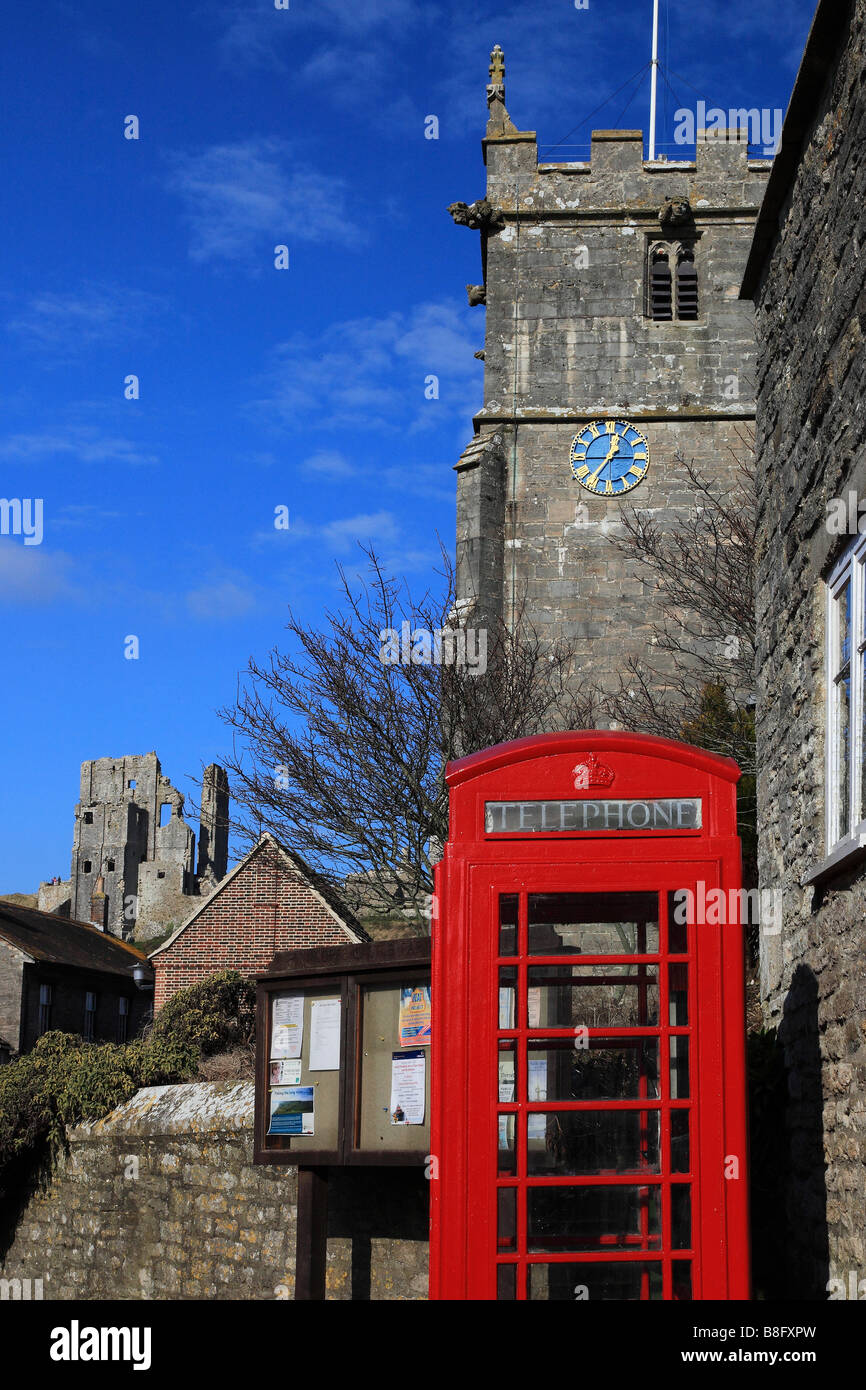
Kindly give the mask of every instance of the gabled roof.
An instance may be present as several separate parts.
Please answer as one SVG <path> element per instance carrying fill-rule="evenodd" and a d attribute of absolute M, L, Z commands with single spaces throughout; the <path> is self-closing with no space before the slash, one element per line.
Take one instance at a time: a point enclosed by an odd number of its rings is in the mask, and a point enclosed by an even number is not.
<path fill-rule="evenodd" d="M 135 965 L 146 960 L 146 955 L 134 946 L 93 926 L 73 919 L 0 900 L 0 937 L 25 953 L 33 962 L 42 962 L 131 977 Z"/>
<path fill-rule="evenodd" d="M 202 902 L 166 942 L 150 954 L 149 959 L 153 960 L 171 947 L 178 938 L 260 852 L 268 847 L 276 850 L 284 860 L 289 870 L 300 875 L 306 882 L 311 891 L 321 902 L 340 929 L 346 934 L 348 941 L 356 943 L 370 942 L 371 938 L 351 911 L 331 887 L 294 852 L 289 850 L 272 835 L 267 832 L 262 834 L 258 842 L 239 863 Z"/>

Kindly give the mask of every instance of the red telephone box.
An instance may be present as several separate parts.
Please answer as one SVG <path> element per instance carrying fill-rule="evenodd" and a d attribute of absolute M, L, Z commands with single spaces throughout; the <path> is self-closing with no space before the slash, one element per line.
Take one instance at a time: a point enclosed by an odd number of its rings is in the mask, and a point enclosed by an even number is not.
<path fill-rule="evenodd" d="M 749 1289 L 741 868 L 734 793 L 740 772 L 733 761 L 681 743 L 644 735 L 595 731 L 526 737 L 449 764 L 450 832 L 436 884 L 432 966 L 431 1299 L 747 1300 Z"/>

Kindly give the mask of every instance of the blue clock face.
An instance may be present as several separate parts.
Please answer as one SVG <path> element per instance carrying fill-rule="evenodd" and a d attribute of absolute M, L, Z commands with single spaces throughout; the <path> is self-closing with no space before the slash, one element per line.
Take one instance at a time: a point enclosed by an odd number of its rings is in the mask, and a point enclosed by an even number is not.
<path fill-rule="evenodd" d="M 634 488 L 646 475 L 649 464 L 649 451 L 646 438 L 634 426 L 620 420 L 598 420 L 587 425 L 573 440 L 570 455 L 572 471 L 575 478 L 584 488 L 598 496 L 618 496 Z"/>

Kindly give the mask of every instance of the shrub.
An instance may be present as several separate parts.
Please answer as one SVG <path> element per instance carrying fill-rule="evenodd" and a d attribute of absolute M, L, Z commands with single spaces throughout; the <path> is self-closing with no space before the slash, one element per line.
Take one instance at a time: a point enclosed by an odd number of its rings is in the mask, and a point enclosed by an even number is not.
<path fill-rule="evenodd" d="M 80 1037 L 54 1030 L 41 1036 L 32 1051 L 0 1069 L 0 1187 L 12 1163 L 29 1155 L 36 1162 L 62 1144 L 67 1126 L 100 1119 L 133 1095 L 140 1086 L 176 1083 L 195 1078 L 201 1058 L 252 1042 L 255 1033 L 254 986 L 235 972 L 227 971 L 177 993 L 158 1016 L 146 1035 L 123 1045 L 85 1043 Z"/>

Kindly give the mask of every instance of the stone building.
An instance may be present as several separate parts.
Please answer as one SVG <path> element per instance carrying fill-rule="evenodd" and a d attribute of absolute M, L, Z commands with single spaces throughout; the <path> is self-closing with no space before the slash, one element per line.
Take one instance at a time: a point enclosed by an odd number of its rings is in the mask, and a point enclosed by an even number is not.
<path fill-rule="evenodd" d="M 0 900 L 0 1036 L 16 1054 L 29 1051 L 44 1032 L 58 1030 L 79 1034 L 92 1041 L 122 1042 L 135 1036 L 150 1010 L 151 994 L 136 987 L 133 971 L 147 962 L 143 952 L 84 923 Z"/>
<path fill-rule="evenodd" d="M 449 208 L 456 222 L 481 233 L 483 284 L 468 286 L 470 303 L 486 303 L 484 404 L 475 418 L 476 435 L 457 463 L 457 549 L 459 610 L 468 627 L 500 618 L 510 624 L 522 607 L 540 635 L 575 640 L 582 674 L 610 688 L 628 657 L 645 652 L 650 625 L 660 616 L 653 596 L 634 575 L 633 563 L 612 546 L 624 508 L 650 509 L 661 529 L 678 524 L 696 499 L 682 462 L 693 460 L 705 475 L 726 484 L 749 447 L 753 416 L 754 327 L 751 307 L 738 299 L 741 277 L 770 166 L 768 159 L 750 159 L 745 132 L 733 130 L 711 139 L 699 130 L 695 161 L 644 160 L 640 130 L 596 130 L 588 162 L 539 162 L 536 133 L 516 130 L 505 109 L 504 60 L 498 47 L 492 55 L 484 154 L 487 170 L 486 197 Z"/>
<path fill-rule="evenodd" d="M 755 302 L 758 339 L 756 440 L 759 466 L 757 737 L 759 865 L 762 887 L 778 893 L 785 912 L 781 932 L 761 931 L 761 983 L 766 1021 L 777 1028 L 788 1092 L 777 1181 L 785 1206 L 779 1217 L 785 1247 L 778 1261 L 785 1294 L 813 1299 L 865 1297 L 864 1161 L 866 1146 L 866 781 L 863 777 L 866 650 L 866 394 L 866 211 L 866 1 L 821 0 L 816 12 L 758 221 L 741 293 Z"/>
<path fill-rule="evenodd" d="M 40 884 L 38 907 L 90 922 L 116 935 L 148 939 L 185 920 L 195 898 L 210 892 L 227 871 L 229 790 L 225 770 L 213 763 L 204 770 L 197 865 L 195 834 L 184 818 L 184 797 L 162 773 L 156 752 L 141 755 L 99 759 L 82 763 L 80 801 L 76 804 L 70 880 Z"/>
<path fill-rule="evenodd" d="M 265 834 L 211 895 L 149 959 L 155 973 L 155 1006 L 156 1011 L 179 989 L 196 983 L 213 974 L 230 968 L 251 976 L 266 969 L 275 953 L 301 948 L 363 942 L 371 939 L 350 910 L 323 881 L 298 858 L 269 835 Z"/>

